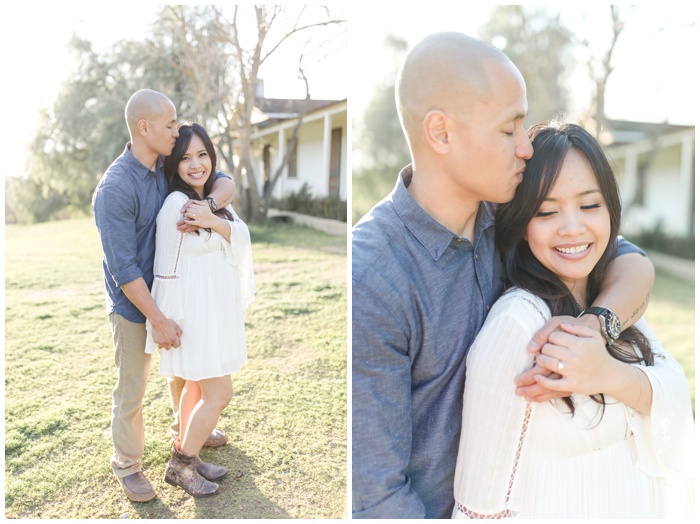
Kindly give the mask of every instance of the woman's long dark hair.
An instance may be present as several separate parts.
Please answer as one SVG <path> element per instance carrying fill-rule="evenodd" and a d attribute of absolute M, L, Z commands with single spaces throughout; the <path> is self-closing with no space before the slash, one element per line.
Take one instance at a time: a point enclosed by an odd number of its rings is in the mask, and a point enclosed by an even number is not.
<path fill-rule="evenodd" d="M 196 135 L 201 139 L 210 158 L 211 162 L 211 172 L 203 188 L 204 195 L 208 195 L 211 191 L 215 180 L 216 164 L 216 154 L 214 146 L 210 138 L 204 128 L 200 125 L 196 123 L 188 124 L 184 124 L 179 127 L 179 134 L 172 152 L 169 156 L 165 158 L 164 167 L 164 172 L 166 180 L 168 184 L 169 192 L 180 191 L 189 198 L 195 200 L 203 200 L 192 187 L 188 184 L 179 176 L 178 169 L 179 163 L 185 155 L 190 145 L 193 136 Z M 228 220 L 234 220 L 232 215 L 226 208 L 220 208 L 214 213 Z"/>
<path fill-rule="evenodd" d="M 598 296 L 605 271 L 615 257 L 617 250 L 617 238 L 621 221 L 621 204 L 616 180 L 603 150 L 593 136 L 579 126 L 573 124 L 539 123 L 527 130 L 534 149 L 532 158 L 528 161 L 522 182 L 517 189 L 513 200 L 498 207 L 496 214 L 496 242 L 503 258 L 506 286 L 516 286 L 527 290 L 543 299 L 548 306 L 553 316 L 562 315 L 578 316 L 582 311 L 566 284 L 534 257 L 525 238 L 527 227 L 556 182 L 567 153 L 572 150 L 578 151 L 589 163 L 594 173 L 610 215 L 610 238 L 603 254 L 588 277 L 586 300 L 589 305 Z M 617 344 L 607 346 L 609 354 L 618 360 L 629 363 L 643 362 L 647 365 L 653 365 L 653 357 L 648 340 L 637 328 L 631 326 L 622 333 Z M 604 395 L 591 395 L 593 399 L 605 405 Z M 568 396 L 565 401 L 573 413 L 575 407 Z M 642 355 L 641 359 L 629 343 L 635 343 Z"/>

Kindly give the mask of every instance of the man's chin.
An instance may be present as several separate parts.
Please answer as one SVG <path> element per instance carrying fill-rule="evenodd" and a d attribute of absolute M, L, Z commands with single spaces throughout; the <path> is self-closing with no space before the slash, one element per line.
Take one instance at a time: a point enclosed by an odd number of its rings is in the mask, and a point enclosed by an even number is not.
<path fill-rule="evenodd" d="M 511 192 L 505 195 L 501 194 L 502 195 L 496 195 L 491 199 L 489 201 L 496 204 L 504 204 L 509 202 L 514 199 L 515 194 L 515 190 L 512 190 Z"/>

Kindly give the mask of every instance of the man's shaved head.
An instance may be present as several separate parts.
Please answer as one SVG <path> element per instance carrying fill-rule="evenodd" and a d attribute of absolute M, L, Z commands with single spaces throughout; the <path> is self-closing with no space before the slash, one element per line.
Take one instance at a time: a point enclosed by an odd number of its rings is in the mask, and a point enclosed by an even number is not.
<path fill-rule="evenodd" d="M 424 116 L 431 110 L 438 110 L 446 112 L 459 111 L 463 112 L 473 102 L 490 99 L 492 71 L 495 67 L 511 68 L 517 70 L 508 57 L 494 46 L 472 37 L 456 32 L 440 32 L 427 37 L 420 42 L 409 52 L 399 73 L 396 85 L 396 104 L 403 128 L 409 142 L 414 147 L 419 134 Z"/>
<path fill-rule="evenodd" d="M 150 120 L 163 113 L 164 108 L 174 106 L 169 98 L 160 92 L 149 89 L 142 89 L 133 94 L 127 103 L 125 110 L 125 116 L 127 125 L 132 135 L 134 135 L 138 121 L 143 119 Z"/>

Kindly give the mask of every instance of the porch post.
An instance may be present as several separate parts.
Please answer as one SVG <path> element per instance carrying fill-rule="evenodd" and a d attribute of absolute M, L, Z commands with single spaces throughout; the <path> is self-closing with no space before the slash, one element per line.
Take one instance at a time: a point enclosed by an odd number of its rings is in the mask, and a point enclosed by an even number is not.
<path fill-rule="evenodd" d="M 682 229 L 678 232 L 685 236 L 692 234 L 692 212 L 694 195 L 693 180 L 693 165 L 694 147 L 692 134 L 689 132 L 682 135 L 680 166 L 679 169 L 679 194 L 682 199 L 680 207 L 680 219 L 679 224 Z"/>

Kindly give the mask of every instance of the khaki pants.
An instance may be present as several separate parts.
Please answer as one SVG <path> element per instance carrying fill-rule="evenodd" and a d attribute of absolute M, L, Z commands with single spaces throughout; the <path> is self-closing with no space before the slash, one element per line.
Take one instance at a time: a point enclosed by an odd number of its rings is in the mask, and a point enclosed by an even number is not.
<path fill-rule="evenodd" d="M 110 461 L 116 476 L 122 478 L 141 470 L 141 460 L 144 450 L 144 428 L 142 406 L 151 364 L 151 355 L 145 353 L 146 333 L 145 324 L 131 322 L 113 312 L 109 317 L 115 350 L 115 364 L 117 371 L 117 382 L 113 391 L 112 424 L 112 433 L 114 452 Z"/>

